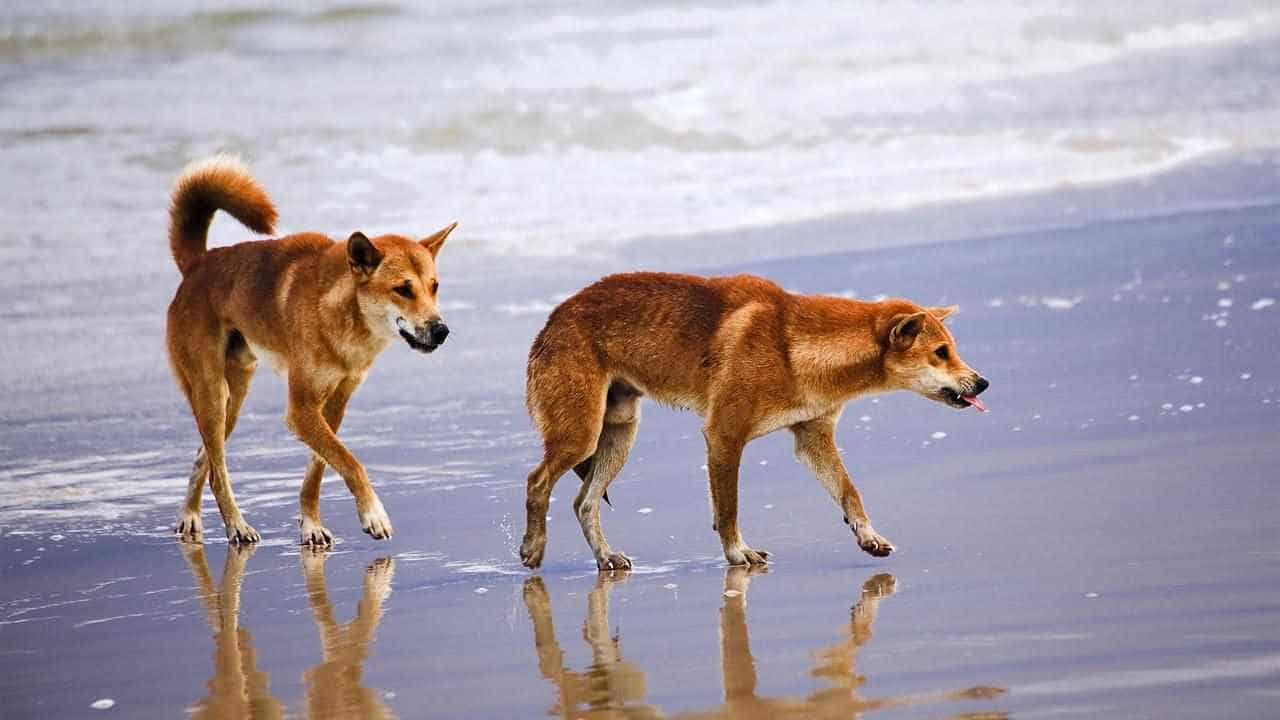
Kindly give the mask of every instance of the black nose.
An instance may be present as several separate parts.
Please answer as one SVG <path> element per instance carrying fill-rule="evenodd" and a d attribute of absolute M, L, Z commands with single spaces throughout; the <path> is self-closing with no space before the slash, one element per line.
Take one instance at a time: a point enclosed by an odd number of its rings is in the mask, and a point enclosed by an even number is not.
<path fill-rule="evenodd" d="M 449 329 L 447 325 L 439 321 L 433 321 L 429 327 L 429 335 L 432 343 L 438 345 L 443 343 L 449 334 Z"/>
<path fill-rule="evenodd" d="M 979 376 L 975 384 L 974 395 L 980 394 L 984 391 L 989 387 L 989 383 L 986 379 Z"/>

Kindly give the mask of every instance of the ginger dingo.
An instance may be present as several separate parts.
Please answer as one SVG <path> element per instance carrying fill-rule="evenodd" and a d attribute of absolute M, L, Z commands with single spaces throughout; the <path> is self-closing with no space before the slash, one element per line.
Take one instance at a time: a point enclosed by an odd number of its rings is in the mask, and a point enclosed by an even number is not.
<path fill-rule="evenodd" d="M 206 250 L 207 232 L 215 211 L 224 210 L 254 232 L 271 235 L 277 214 L 268 196 L 237 160 L 219 157 L 189 165 L 177 181 L 171 204 L 170 248 L 183 277 L 168 311 L 166 339 L 171 368 L 193 412 L 203 444 L 197 454 L 176 531 L 186 539 L 199 540 L 203 531 L 199 512 L 206 475 L 232 543 L 256 543 L 261 535 L 246 522 L 236 504 L 225 463 L 224 445 L 233 428 L 260 356 L 287 380 L 288 392 L 287 426 L 313 451 L 300 494 L 302 543 L 317 546 L 331 546 L 334 537 L 322 524 L 319 512 L 320 484 L 326 464 L 342 477 L 355 500 L 362 529 L 376 539 L 390 538 L 393 527 L 361 464 L 336 436 L 349 398 L 362 382 L 377 355 L 399 337 L 416 351 L 429 353 L 443 343 L 449 331 L 438 312 L 436 258 L 455 223 L 420 241 L 392 234 L 370 239 L 356 231 L 344 244 L 314 232 Z"/>
<path fill-rule="evenodd" d="M 628 456 L 640 418 L 639 401 L 644 394 L 671 406 L 691 409 L 703 416 L 714 528 L 730 565 L 764 564 L 769 554 L 746 545 L 737 526 L 739 460 L 744 446 L 753 439 L 786 427 L 794 434 L 797 457 L 812 470 L 840 508 L 864 552 L 885 557 L 895 548 L 874 530 L 839 455 L 833 434 L 845 402 L 860 395 L 906 389 L 956 408 L 985 408 L 977 398 L 989 383 L 960 359 L 954 340 L 941 322 L 957 308 L 924 308 L 902 299 L 870 303 L 832 297 L 793 295 L 768 280 L 751 276 L 711 278 L 659 273 L 633 273 L 606 277 L 558 305 L 533 343 L 527 369 L 527 406 L 544 443 L 544 457 L 527 479 L 527 529 L 520 550 L 524 565 L 539 568 L 546 547 L 546 516 L 553 484 L 571 467 L 584 480 L 573 507 L 600 569 L 629 569 L 632 560 L 610 548 L 599 523 L 599 503 Z"/>

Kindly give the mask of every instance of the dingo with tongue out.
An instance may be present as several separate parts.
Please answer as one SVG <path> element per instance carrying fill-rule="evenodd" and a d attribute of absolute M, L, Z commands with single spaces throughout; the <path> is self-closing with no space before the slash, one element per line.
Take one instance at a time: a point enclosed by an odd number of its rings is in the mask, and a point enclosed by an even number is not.
<path fill-rule="evenodd" d="M 546 521 L 552 487 L 571 468 L 584 480 L 573 506 L 600 570 L 631 568 L 631 558 L 610 548 L 599 523 L 599 504 L 628 457 L 640 418 L 640 399 L 648 394 L 660 403 L 696 411 L 703 416 L 714 530 L 719 534 L 726 559 L 731 565 L 764 564 L 769 553 L 748 546 L 737 529 L 738 471 L 743 449 L 748 441 L 786 427 L 794 436 L 797 457 L 811 469 L 840 508 L 861 549 L 879 558 L 891 554 L 893 545 L 874 530 L 836 446 L 833 433 L 845 403 L 858 396 L 907 389 L 952 407 L 986 409 L 978 398 L 989 383 L 960 359 L 953 338 L 942 322 L 956 307 L 923 307 L 901 299 L 870 303 L 833 297 L 792 294 L 766 279 L 747 275 L 713 278 L 657 273 L 631 273 L 607 277 L 575 294 L 554 310 L 530 349 L 526 397 L 531 416 L 544 441 L 544 457 L 527 478 L 527 527 L 520 551 L 525 566 L 539 568 L 547 542 Z"/>
<path fill-rule="evenodd" d="M 959 409 L 972 407 L 981 412 L 987 411 L 977 396 L 989 386 L 988 381 L 966 365 L 960 358 L 953 338 L 942 322 L 958 310 L 958 306 L 919 308 L 907 301 L 896 300 L 884 302 L 898 311 L 888 318 L 889 329 L 885 363 L 887 374 L 899 388 L 909 390 Z"/>

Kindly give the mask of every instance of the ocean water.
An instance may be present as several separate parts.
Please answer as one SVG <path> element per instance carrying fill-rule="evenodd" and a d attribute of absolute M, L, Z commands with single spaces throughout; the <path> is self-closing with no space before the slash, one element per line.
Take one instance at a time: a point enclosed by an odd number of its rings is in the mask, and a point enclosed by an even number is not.
<path fill-rule="evenodd" d="M 1269 717 L 1280 685 L 1280 497 L 1274 490 L 1280 431 L 1280 7 L 1273 2 L 1003 3 L 313 3 L 8 0 L 0 9 L 0 714 L 9 717 L 292 715 L 439 717 L 882 715 L 888 717 Z M 860 554 L 825 493 L 793 458 L 789 437 L 761 438 L 743 456 L 742 521 L 748 540 L 775 553 L 767 575 L 726 571 L 708 519 L 698 418 L 651 405 L 604 522 L 611 540 L 639 563 L 631 577 L 598 576 L 572 513 L 573 479 L 557 486 L 547 564 L 535 575 L 518 566 L 525 477 L 541 449 L 523 408 L 523 365 L 530 341 L 555 303 L 605 272 L 636 268 L 767 275 L 792 290 L 872 300 L 886 294 L 963 307 L 951 324 L 966 360 L 992 380 L 987 415 L 957 412 L 901 393 L 850 405 L 837 437 L 874 520 L 900 550 L 883 561 Z M 389 544 L 361 536 L 349 492 L 332 476 L 323 488 L 324 519 L 341 542 L 326 560 L 298 552 L 297 489 L 309 453 L 282 425 L 285 388 L 269 371 L 257 374 L 228 453 L 239 503 L 265 539 L 254 553 L 228 550 L 212 500 L 205 502 L 206 545 L 179 544 L 170 533 L 198 436 L 163 355 L 164 309 L 179 279 L 165 244 L 168 190 L 186 162 L 220 150 L 243 155 L 278 203 L 282 230 L 427 232 L 460 220 L 440 261 L 449 345 L 429 357 L 390 347 L 353 401 L 340 435 L 366 466 L 397 527 Z M 214 244 L 244 240 L 244 229 L 217 218 Z"/>
<path fill-rule="evenodd" d="M 284 229 L 428 231 L 459 218 L 471 247 L 509 257 L 606 258 L 635 238 L 667 238 L 1140 178 L 1221 153 L 1245 154 L 1280 143 L 1280 8 L 1273 2 L 1016 3 L 842 2 L 589 3 L 451 2 L 428 3 L 62 2 L 15 0 L 0 8 L 0 220 L 5 262 L 74 277 L 101 273 L 101 256 L 130 255 L 120 272 L 168 264 L 155 239 L 163 233 L 164 199 L 173 177 L 188 160 L 220 150 L 248 158 L 281 205 Z M 49 246 L 82 251 L 91 261 L 46 261 Z M 215 231 L 220 243 L 244 237 L 233 224 Z"/>

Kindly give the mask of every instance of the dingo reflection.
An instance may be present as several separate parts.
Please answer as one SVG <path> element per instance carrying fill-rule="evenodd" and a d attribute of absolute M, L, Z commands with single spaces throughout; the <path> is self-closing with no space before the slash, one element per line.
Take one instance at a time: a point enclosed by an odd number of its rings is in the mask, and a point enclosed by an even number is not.
<path fill-rule="evenodd" d="M 380 693 L 362 685 L 363 664 L 369 653 L 369 646 L 383 614 L 383 602 L 391 594 L 391 581 L 394 575 L 394 561 L 390 558 L 379 558 L 369 565 L 365 572 L 362 595 L 357 608 L 356 617 L 343 626 L 336 622 L 326 591 L 324 565 L 328 553 L 322 550 L 303 549 L 302 556 L 308 599 L 323 648 L 323 660 L 306 672 L 308 716 L 312 718 L 391 718 L 395 715 L 382 701 Z"/>
<path fill-rule="evenodd" d="M 721 666 L 724 701 L 719 707 L 675 716 L 683 718 L 726 718 L 747 719 L 848 717 L 869 711 L 907 705 L 998 697 L 1004 689 L 979 686 L 957 691 L 865 699 L 858 692 L 867 679 L 856 672 L 857 650 L 869 641 L 881 601 L 895 593 L 896 579 L 890 574 L 879 574 L 866 581 L 839 642 L 814 653 L 815 661 L 811 674 L 828 685 L 803 697 L 760 697 L 757 693 L 757 674 L 749 643 L 746 614 L 746 593 L 752 577 L 764 570 L 738 566 L 727 568 L 724 583 L 726 594 L 720 613 Z M 548 713 L 565 718 L 651 718 L 667 716 L 644 700 L 647 691 L 644 671 L 621 657 L 618 638 L 609 635 L 608 599 L 614 585 L 626 579 L 627 571 L 601 572 L 589 598 L 582 634 L 591 648 L 593 661 L 587 671 L 575 672 L 563 667 L 563 652 L 555 635 L 549 596 L 541 578 L 531 577 L 524 584 L 524 600 L 531 618 L 540 673 L 556 688 L 558 699 Z M 1002 718 L 1006 714 L 995 711 L 983 717 Z"/>
<path fill-rule="evenodd" d="M 661 718 L 661 712 L 654 707 L 640 703 L 647 692 L 644 672 L 637 666 L 620 658 L 619 639 L 610 635 L 608 615 L 609 594 L 614 583 L 625 581 L 628 571 L 600 572 L 595 586 L 588 595 L 588 611 L 583 626 L 583 636 L 592 651 L 592 664 L 582 673 L 566 669 L 563 664 L 564 654 L 556 639 L 549 596 L 541 577 L 533 576 L 525 581 L 522 594 L 532 622 L 540 674 L 554 685 L 558 693 L 557 703 L 548 713 L 566 718 L 594 717 Z"/>
<path fill-rule="evenodd" d="M 369 646 L 382 617 L 384 600 L 390 595 L 395 563 L 389 558 L 376 559 L 365 571 L 363 589 L 354 620 L 339 625 L 327 594 L 324 570 L 325 552 L 303 549 L 302 563 L 308 601 L 321 643 L 323 659 L 305 673 L 307 706 L 306 713 L 309 718 L 394 718 L 378 692 L 362 685 L 363 664 L 369 653 Z M 286 716 L 285 705 L 271 693 L 269 674 L 257 668 L 257 655 L 251 634 L 239 625 L 240 594 L 247 562 L 254 552 L 254 546 L 229 545 L 220 587 L 215 587 L 202 545 L 179 544 L 201 593 L 215 645 L 214 674 L 208 684 L 209 694 L 191 707 L 192 717 L 213 719 L 278 718 Z"/>
<path fill-rule="evenodd" d="M 246 564 L 255 551 L 255 546 L 228 545 L 220 587 L 215 587 L 202 545 L 179 543 L 180 548 L 198 586 L 215 646 L 213 677 L 208 681 L 209 695 L 191 707 L 192 717 L 216 719 L 247 718 L 282 718 L 285 706 L 270 693 L 270 675 L 257 668 L 257 655 L 250 632 L 239 626 L 240 593 Z"/>

